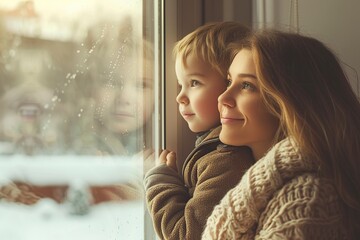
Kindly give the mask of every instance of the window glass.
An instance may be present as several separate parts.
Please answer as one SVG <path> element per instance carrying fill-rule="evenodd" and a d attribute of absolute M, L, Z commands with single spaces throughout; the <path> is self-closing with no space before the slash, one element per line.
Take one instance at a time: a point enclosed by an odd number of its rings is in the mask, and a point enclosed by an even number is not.
<path fill-rule="evenodd" d="M 0 213 L 0 239 L 59 239 L 144 239 L 145 209 L 142 182 L 143 171 L 152 165 L 151 157 L 154 149 L 154 93 L 155 89 L 153 40 L 154 32 L 152 24 L 147 24 L 154 19 L 145 19 L 143 1 L 139 0 L 0 0 Z M 151 18 L 153 9 L 146 9 L 146 16 Z"/>

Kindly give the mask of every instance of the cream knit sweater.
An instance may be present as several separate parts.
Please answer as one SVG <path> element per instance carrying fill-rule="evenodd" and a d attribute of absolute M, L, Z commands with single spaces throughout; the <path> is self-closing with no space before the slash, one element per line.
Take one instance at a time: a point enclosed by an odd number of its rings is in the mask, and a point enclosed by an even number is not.
<path fill-rule="evenodd" d="M 202 239 L 230 240 L 237 239 L 325 239 L 347 239 L 346 232 L 342 215 L 343 211 L 343 206 L 331 180 L 319 177 L 316 173 L 317 164 L 309 159 L 303 158 L 291 140 L 285 139 L 273 147 L 263 158 L 258 161 L 247 171 L 238 185 L 227 193 L 220 203 L 214 209 L 207 221 L 206 227 L 203 233 Z"/>

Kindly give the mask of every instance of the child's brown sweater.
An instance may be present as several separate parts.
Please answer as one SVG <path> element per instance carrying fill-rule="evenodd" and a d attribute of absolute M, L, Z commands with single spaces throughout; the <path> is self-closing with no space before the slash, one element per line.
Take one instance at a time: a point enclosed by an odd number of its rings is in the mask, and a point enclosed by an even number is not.
<path fill-rule="evenodd" d="M 154 168 L 147 173 L 144 181 L 148 208 L 156 231 L 160 239 L 187 240 L 199 240 L 207 219 L 214 207 L 226 193 L 237 184 L 245 172 L 254 162 L 250 150 L 247 148 L 233 147 L 227 146 L 221 143 L 218 137 L 221 129 L 218 127 L 207 134 L 203 140 L 197 141 L 196 147 L 190 154 L 184 163 L 182 174 L 179 174 L 164 164 Z"/>

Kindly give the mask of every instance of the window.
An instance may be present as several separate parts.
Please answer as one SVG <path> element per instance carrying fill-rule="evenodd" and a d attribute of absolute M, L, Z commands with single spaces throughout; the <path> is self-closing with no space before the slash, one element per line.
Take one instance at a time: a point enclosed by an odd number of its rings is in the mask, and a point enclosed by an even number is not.
<path fill-rule="evenodd" d="M 158 126 L 157 113 L 160 101 L 154 99 L 159 90 L 158 51 L 153 50 L 158 47 L 160 24 L 158 20 L 160 5 L 157 1 L 125 0 L 1 0 L 0 5 L 0 201 L 0 239 L 26 239 L 35 237 L 39 239 L 154 239 L 145 207 L 142 186 L 143 170 L 152 166 L 150 155 L 156 147 Z"/>
<path fill-rule="evenodd" d="M 177 93 L 172 49 L 176 41 L 206 22 L 228 20 L 235 20 L 256 28 L 274 25 L 280 27 L 288 24 L 289 2 L 238 0 L 181 0 L 177 1 L 147 0 L 0 0 L 0 235 L 0 239 L 12 240 L 35 239 L 39 240 L 88 239 L 104 240 L 111 239 L 155 239 L 151 221 L 147 214 L 142 191 L 142 176 L 145 170 L 152 166 L 151 153 L 157 155 L 160 148 L 166 148 L 176 151 L 179 160 L 184 159 L 193 146 L 195 137 L 178 113 L 175 98 Z M 336 47 L 350 65 L 357 62 L 352 48 L 339 48 L 355 44 L 340 44 L 334 33 L 326 31 L 318 20 L 318 12 L 299 11 L 300 21 L 308 32 L 320 33 Z M 354 21 L 345 19 L 339 22 L 337 17 L 334 30 L 344 29 Z M 353 86 L 359 94 L 359 85 L 356 72 L 349 69 Z M 356 42 L 357 36 L 353 30 L 351 36 L 340 40 Z M 308 7 L 302 2 L 300 9 L 318 9 Z M 338 12 L 339 6 L 326 4 Z"/>

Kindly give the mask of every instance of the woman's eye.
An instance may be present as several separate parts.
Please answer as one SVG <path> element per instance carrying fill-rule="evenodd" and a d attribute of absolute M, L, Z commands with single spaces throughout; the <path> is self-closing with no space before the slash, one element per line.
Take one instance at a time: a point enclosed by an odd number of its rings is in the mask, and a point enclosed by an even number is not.
<path fill-rule="evenodd" d="M 230 79 L 226 79 L 226 86 L 229 87 L 231 86 L 232 80 Z"/>
<path fill-rule="evenodd" d="M 195 87 L 201 84 L 200 83 L 200 82 L 196 80 L 191 80 L 190 85 L 191 87 Z"/>
<path fill-rule="evenodd" d="M 243 82 L 242 85 L 242 89 L 250 90 L 254 90 L 255 89 L 253 85 L 252 84 L 247 82 Z"/>

